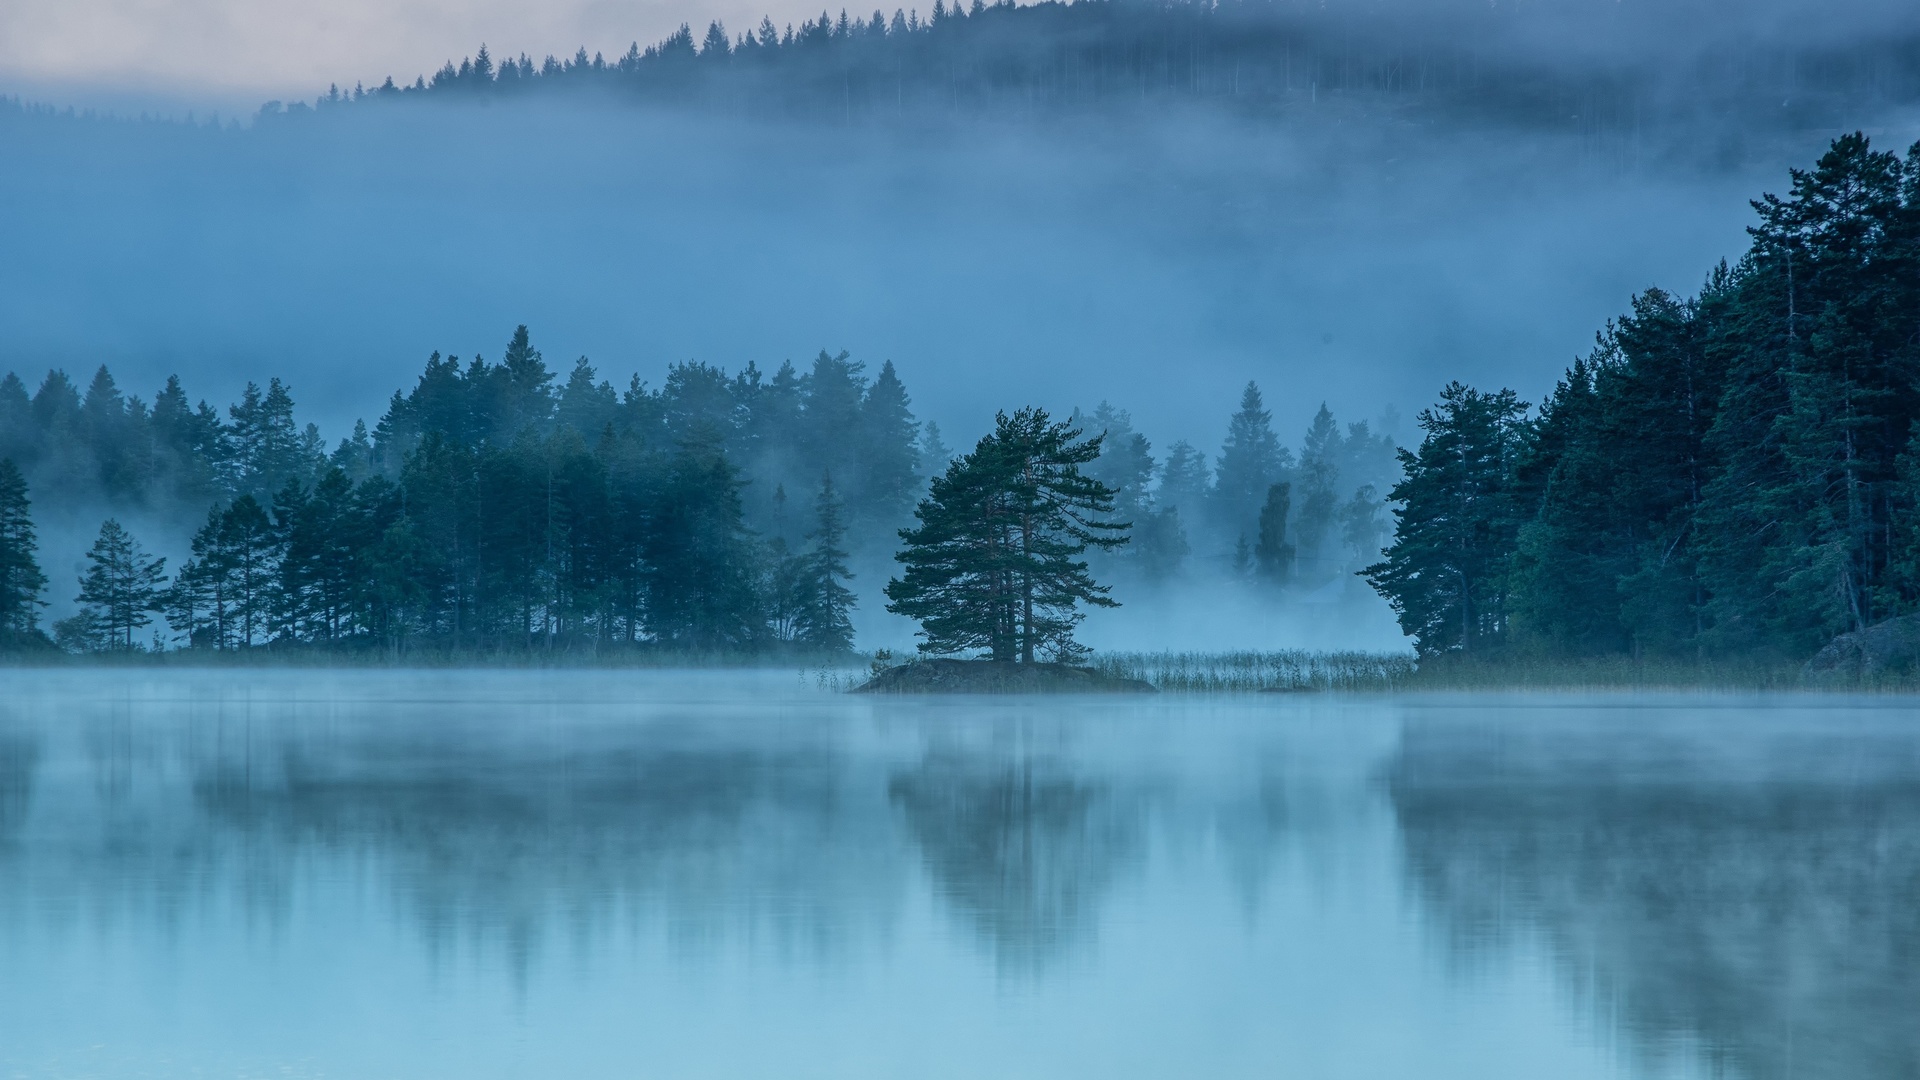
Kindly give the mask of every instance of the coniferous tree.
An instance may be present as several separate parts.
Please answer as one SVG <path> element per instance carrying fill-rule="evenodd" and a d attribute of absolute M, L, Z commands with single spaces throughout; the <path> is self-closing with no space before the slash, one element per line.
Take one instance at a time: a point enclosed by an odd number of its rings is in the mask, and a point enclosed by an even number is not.
<path fill-rule="evenodd" d="M 841 519 L 842 506 L 829 475 L 824 477 L 816 502 L 816 527 L 812 535 L 812 548 L 804 563 L 803 599 L 795 624 L 795 639 L 810 648 L 827 654 L 852 651 L 854 634 L 850 613 L 857 603 L 854 594 L 844 583 L 854 578 L 847 565 L 848 552 L 844 549 L 845 529 Z"/>
<path fill-rule="evenodd" d="M 46 606 L 41 596 L 48 582 L 36 559 L 37 541 L 26 482 L 11 458 L 0 458 L 0 648 L 16 648 L 44 641 L 38 628 L 39 610 Z"/>
<path fill-rule="evenodd" d="M 922 427 L 922 435 L 919 450 L 919 459 L 925 474 L 922 481 L 921 488 L 933 477 L 943 474 L 953 457 L 953 451 L 944 443 L 938 424 L 928 420 Z"/>
<path fill-rule="evenodd" d="M 1126 542 L 1126 524 L 1106 520 L 1113 508 L 1113 491 L 1080 469 L 1100 455 L 1101 436 L 1085 437 L 1071 425 L 1051 421 L 1044 411 L 1030 408 L 996 417 L 996 429 L 938 479 L 915 513 L 920 525 L 900 533 L 907 546 L 896 557 L 907 569 L 887 586 L 889 610 L 921 621 L 921 652 L 947 654 L 985 650 L 993 660 L 1032 662 L 1042 653 L 1068 660 L 1080 655 L 1071 633 L 1081 618 L 1076 605 L 1117 606 L 1079 557 L 1090 548 L 1110 549 Z"/>
<path fill-rule="evenodd" d="M 864 460 L 863 494 L 871 521 L 889 526 L 906 520 L 919 493 L 919 427 L 910 410 L 910 399 L 891 361 L 885 361 L 878 375 L 867 389 L 861 409 L 862 456 Z"/>
<path fill-rule="evenodd" d="M 1230 533 L 1243 532 L 1252 526 L 1272 484 L 1283 477 L 1291 466 L 1291 454 L 1281 447 L 1271 427 L 1271 414 L 1265 409 L 1259 388 L 1250 380 L 1243 392 L 1239 409 L 1230 419 L 1212 490 L 1218 520 Z"/>
<path fill-rule="evenodd" d="M 81 611 L 59 625 L 61 644 L 86 651 L 129 652 L 141 648 L 135 634 L 151 622 L 151 614 L 159 609 L 165 578 L 164 559 L 150 556 L 116 520 L 109 518 L 102 525 L 97 540 L 87 554 L 89 568 L 82 578 L 76 599 Z"/>
<path fill-rule="evenodd" d="M 1386 528 L 1380 517 L 1383 506 L 1371 484 L 1361 486 L 1341 509 L 1342 538 L 1350 555 L 1349 566 L 1364 567 L 1378 561 L 1384 550 L 1383 544 Z"/>
<path fill-rule="evenodd" d="M 1338 508 L 1336 487 L 1340 479 L 1339 468 L 1342 444 L 1338 427 L 1329 409 L 1322 402 L 1305 436 L 1296 473 L 1301 498 L 1293 526 L 1297 561 L 1302 577 L 1324 578 L 1333 567 L 1327 551 Z"/>
<path fill-rule="evenodd" d="M 717 445 L 709 442 L 684 445 L 671 456 L 652 501 L 651 518 L 642 540 L 649 625 L 657 641 L 680 648 L 722 650 L 750 648 L 766 634 L 762 604 L 754 586 L 753 564 L 741 511 L 738 474 Z"/>
<path fill-rule="evenodd" d="M 9 371 L 0 381 L 0 458 L 30 465 L 39 448 L 32 402 L 27 393 L 25 385 L 16 373 Z"/>
<path fill-rule="evenodd" d="M 1751 250 L 1739 268 L 1720 341 L 1729 346 L 1724 393 L 1708 441 L 1721 466 L 1702 494 L 1703 565 L 1717 637 L 1726 643 L 1807 652 L 1835 634 L 1865 627 L 1913 602 L 1882 587 L 1892 553 L 1887 519 L 1899 465 L 1920 408 L 1920 146 L 1906 158 L 1873 150 L 1859 133 L 1839 138 L 1811 171 L 1794 170 L 1790 195 L 1762 197 Z"/>
<path fill-rule="evenodd" d="M 1148 582 L 1163 582 L 1179 574 L 1190 549 L 1178 507 L 1169 506 L 1148 512 L 1137 518 L 1131 539 L 1142 575 Z"/>
<path fill-rule="evenodd" d="M 1189 527 L 1202 523 L 1209 495 L 1209 473 L 1205 455 L 1184 439 L 1169 445 L 1155 493 L 1156 504 L 1163 508 L 1177 511 L 1182 522 Z"/>
<path fill-rule="evenodd" d="M 1296 553 L 1294 545 L 1287 541 L 1287 530 L 1290 507 L 1290 484 L 1282 482 L 1270 485 L 1258 518 L 1258 537 L 1253 554 L 1255 565 L 1261 577 L 1273 585 L 1286 584 L 1293 576 Z"/>
<path fill-rule="evenodd" d="M 1455 650 L 1478 651 L 1501 644 L 1505 633 L 1507 575 L 1521 516 L 1513 498 L 1513 471 L 1526 443 L 1525 406 L 1509 389 L 1486 395 L 1455 382 L 1443 389 L 1440 404 L 1418 416 L 1424 436 L 1418 451 L 1400 453 L 1406 476 L 1392 491 L 1397 521 L 1394 542 L 1383 561 L 1368 567 L 1363 574 L 1387 599 L 1423 655 Z"/>

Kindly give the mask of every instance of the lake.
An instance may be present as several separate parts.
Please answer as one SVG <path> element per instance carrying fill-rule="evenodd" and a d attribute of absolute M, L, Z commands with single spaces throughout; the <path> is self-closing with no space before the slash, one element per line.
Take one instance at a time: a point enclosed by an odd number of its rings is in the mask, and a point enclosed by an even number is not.
<path fill-rule="evenodd" d="M 844 696 L 816 672 L 233 672 L 156 669 L 0 673 L 0 1077 L 750 1077 L 1863 1078 L 1920 1076 L 1920 713 L 1913 698 L 1674 695 L 1309 696 L 887 700 Z"/>

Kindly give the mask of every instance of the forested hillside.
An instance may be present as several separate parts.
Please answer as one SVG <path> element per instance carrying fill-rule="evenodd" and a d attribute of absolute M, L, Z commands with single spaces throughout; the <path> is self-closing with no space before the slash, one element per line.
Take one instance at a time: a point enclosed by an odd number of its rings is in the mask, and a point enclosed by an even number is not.
<path fill-rule="evenodd" d="M 1794 171 L 1790 193 L 1757 200 L 1751 247 L 1737 262 L 1716 268 L 1693 297 L 1649 290 L 1601 334 L 1591 355 L 1575 363 L 1535 413 L 1510 390 L 1486 393 L 1455 383 L 1420 418 L 1422 444 L 1400 455 L 1408 475 L 1393 491 L 1399 525 L 1386 559 L 1367 571 L 1425 652 L 1806 656 L 1836 636 L 1920 610 L 1920 457 L 1912 440 L 1920 408 L 1920 146 L 1901 157 L 1857 134 L 1838 139 L 1812 170 Z"/>
<path fill-rule="evenodd" d="M 1796 31 L 1736 32 L 1712 12 L 1682 3 L 1565 2 L 1556 4 L 1324 3 L 1302 0 L 1178 0 L 965 4 L 936 0 L 930 10 L 828 11 L 794 25 L 683 27 L 662 41 L 611 58 L 582 49 L 570 57 L 478 53 L 431 73 L 327 94 L 320 107 L 371 97 L 441 99 L 593 92 L 653 104 L 694 105 L 742 114 L 849 121 L 928 113 L 998 113 L 1025 118 L 1064 111 L 1200 100 L 1254 113 L 1293 112 L 1356 102 L 1409 112 L 1408 118 L 1495 121 L 1628 140 L 1677 123 L 1784 127 L 1843 122 L 1863 106 L 1920 98 L 1920 23 L 1910 19 L 1866 35 L 1841 18 Z M 1775 14 L 1804 21 L 1808 13 L 1789 6 Z"/>

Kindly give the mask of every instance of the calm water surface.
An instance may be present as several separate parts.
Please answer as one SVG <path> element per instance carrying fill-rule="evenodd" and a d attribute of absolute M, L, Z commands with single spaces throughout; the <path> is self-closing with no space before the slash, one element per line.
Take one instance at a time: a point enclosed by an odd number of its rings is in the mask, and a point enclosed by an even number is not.
<path fill-rule="evenodd" d="M 1 672 L 0 691 L 0 1077 L 1516 1077 L 1920 1078 L 1920 713 L 1911 699 L 1564 696 L 885 701 L 838 696 L 792 673 L 632 674 Z"/>

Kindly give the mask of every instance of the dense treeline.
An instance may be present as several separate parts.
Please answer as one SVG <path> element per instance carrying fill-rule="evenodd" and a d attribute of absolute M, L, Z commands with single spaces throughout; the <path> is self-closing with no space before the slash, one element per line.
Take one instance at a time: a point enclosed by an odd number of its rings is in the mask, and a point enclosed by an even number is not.
<path fill-rule="evenodd" d="M 1912 442 L 1920 405 L 1920 146 L 1901 159 L 1856 134 L 1837 140 L 1811 171 L 1794 171 L 1790 194 L 1759 199 L 1750 250 L 1734 265 L 1717 268 L 1694 298 L 1649 289 L 1572 368 L 1534 415 L 1509 389 L 1487 394 L 1454 383 L 1419 419 L 1423 443 L 1401 454 L 1408 475 L 1393 491 L 1399 525 L 1387 559 L 1366 571 L 1425 653 L 1491 651 L 1689 656 L 1717 653 L 1804 656 L 1834 637 L 1920 609 L 1920 461 Z"/>
<path fill-rule="evenodd" d="M 702 32 L 685 25 L 662 42 L 611 59 L 581 50 L 570 58 L 493 57 L 487 50 L 406 84 L 389 79 L 374 89 L 332 90 L 319 107 L 364 99 L 495 97 L 584 90 L 768 116 L 809 116 L 842 121 L 923 111 L 996 111 L 1025 116 L 1041 110 L 1176 100 L 1234 101 L 1254 109 L 1316 105 L 1345 96 L 1366 95 L 1586 133 L 1636 136 L 1649 124 L 1738 115 L 1787 126 L 1836 121 L 1835 103 L 1908 101 L 1920 95 L 1919 24 L 1874 28 L 1851 40 L 1800 34 L 1758 39 L 1714 29 L 1718 13 L 1675 10 L 1669 5 L 1380 5 L 1281 0 L 1037 3 L 935 1 L 929 13 L 839 10 L 779 28 L 768 18 L 740 33 L 713 22 Z"/>
<path fill-rule="evenodd" d="M 681 651 L 844 650 L 852 646 L 855 568 L 877 589 L 920 500 L 959 464 L 1007 461 L 1001 431 L 956 461 L 933 424 L 920 422 L 891 362 L 870 378 L 861 362 L 822 351 L 804 371 L 784 363 L 770 377 L 752 363 L 734 375 L 704 364 L 675 364 L 657 390 L 635 379 L 618 391 L 583 358 L 561 381 L 520 327 L 499 362 L 434 355 L 413 387 L 329 449 L 315 426 L 299 424 L 288 385 L 252 386 L 223 414 L 170 379 L 152 404 L 122 393 L 103 367 L 82 394 L 62 371 L 49 372 L 31 396 L 16 373 L 0 379 L 0 613 L 10 646 L 48 645 L 41 617 L 49 582 L 38 561 L 32 501 L 66 521 L 107 512 L 74 598 L 80 611 L 52 626 L 54 642 L 70 651 L 304 649 L 462 654 L 547 650 L 586 653 L 643 646 Z M 1129 588 L 1157 588 L 1189 574 L 1245 575 L 1274 590 L 1327 588 L 1377 556 L 1385 529 L 1383 495 L 1397 475 L 1391 440 L 1362 422 L 1340 427 L 1323 405 L 1295 455 L 1277 439 L 1258 387 L 1248 384 L 1215 462 L 1183 440 L 1158 459 L 1127 413 L 1106 403 L 1047 428 L 1062 445 L 1079 438 L 1074 475 L 1100 487 L 1100 521 L 1133 529 L 1127 546 L 1092 542 L 1088 566 L 1069 570 L 1079 551 L 1026 549 L 1066 606 L 1013 620 L 977 643 L 993 653 L 1072 655 L 1073 603 L 1105 601 L 1091 574 Z M 171 536 L 172 573 L 126 523 L 188 521 Z M 906 600 L 896 609 L 925 621 L 932 614 Z"/>
<path fill-rule="evenodd" d="M 0 423 L 10 459 L 93 497 L 139 506 L 170 499 L 213 503 L 170 583 L 116 519 L 103 525 L 79 598 L 81 613 L 57 626 L 59 644 L 81 651 L 141 648 L 140 631 L 162 611 L 173 644 L 221 651 L 277 644 L 489 651 L 534 648 L 596 649 L 644 640 L 687 650 L 737 650 L 782 643 L 824 653 L 850 648 L 847 523 L 890 525 L 904 518 L 919 490 L 917 427 L 891 364 L 869 381 L 859 363 L 822 353 L 805 376 L 786 364 L 772 377 L 678 364 L 658 391 L 635 382 L 620 394 L 583 360 L 560 386 L 522 327 L 499 364 L 434 355 L 414 389 L 398 395 L 371 433 L 362 425 L 326 453 L 314 428 L 297 428 L 287 388 L 249 389 L 224 422 L 209 405 L 181 411 L 178 381 L 170 381 L 157 408 L 119 395 L 104 369 L 83 400 L 57 371 L 30 400 L 15 375 L 0 383 Z M 746 527 L 745 467 L 769 477 L 764 534 Z M 34 603 L 13 597 L 14 626 L 31 632 Z"/>

